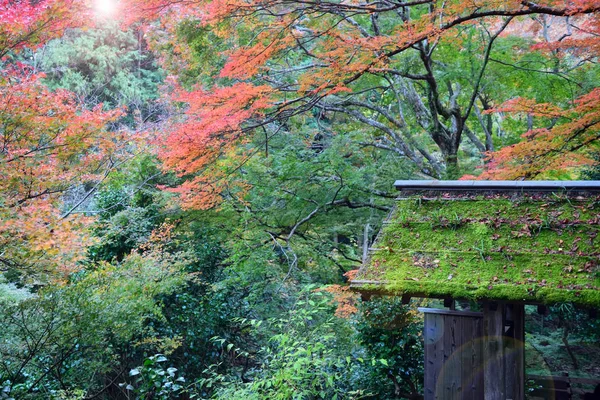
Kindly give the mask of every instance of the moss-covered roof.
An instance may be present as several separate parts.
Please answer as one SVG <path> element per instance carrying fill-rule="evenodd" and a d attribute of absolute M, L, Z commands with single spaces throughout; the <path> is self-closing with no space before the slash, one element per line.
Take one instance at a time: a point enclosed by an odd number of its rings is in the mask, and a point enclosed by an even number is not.
<path fill-rule="evenodd" d="M 447 192 L 437 191 L 418 191 L 400 198 L 373 246 L 369 259 L 352 282 L 352 287 L 358 290 L 402 295 L 472 299 L 490 299 L 539 303 L 571 302 L 588 306 L 600 307 L 600 194 L 591 192 L 512 192 L 477 192 L 462 190 Z"/>

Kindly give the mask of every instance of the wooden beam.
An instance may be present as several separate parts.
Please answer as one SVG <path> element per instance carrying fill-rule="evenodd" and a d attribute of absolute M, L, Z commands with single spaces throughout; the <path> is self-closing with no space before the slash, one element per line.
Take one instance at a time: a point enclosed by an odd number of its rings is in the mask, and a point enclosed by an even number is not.
<path fill-rule="evenodd" d="M 444 298 L 444 307 L 448 308 L 451 310 L 455 310 L 455 303 L 453 299 L 451 298 Z"/>
<path fill-rule="evenodd" d="M 434 314 L 451 315 L 462 316 L 479 317 L 483 317 L 483 313 L 479 312 L 468 311 L 450 310 L 443 309 L 427 308 L 419 307 L 418 311 L 428 314 Z"/>
<path fill-rule="evenodd" d="M 424 317 L 424 361 L 425 365 L 424 378 L 424 400 L 436 400 L 437 396 L 437 384 L 439 375 L 442 370 L 444 362 L 443 347 L 444 341 L 440 339 L 443 334 L 444 326 L 444 320 L 442 315 L 431 314 Z"/>
<path fill-rule="evenodd" d="M 410 303 L 411 297 L 410 295 L 405 294 L 401 296 L 401 301 L 403 305 L 406 305 Z"/>
<path fill-rule="evenodd" d="M 503 307 L 498 307 L 497 303 L 485 302 L 483 315 L 483 345 L 484 373 L 484 400 L 506 400 L 505 385 L 504 356 L 504 342 L 503 338 L 504 322 L 504 318 Z"/>
<path fill-rule="evenodd" d="M 404 191 L 440 191 L 444 192 L 469 191 L 490 191 L 507 192 L 511 191 L 522 192 L 540 192 L 544 191 L 553 192 L 600 192 L 600 181 L 492 181 L 478 181 L 468 180 L 458 181 L 454 180 L 450 181 L 430 180 L 397 180 L 394 184 L 397 190 Z"/>

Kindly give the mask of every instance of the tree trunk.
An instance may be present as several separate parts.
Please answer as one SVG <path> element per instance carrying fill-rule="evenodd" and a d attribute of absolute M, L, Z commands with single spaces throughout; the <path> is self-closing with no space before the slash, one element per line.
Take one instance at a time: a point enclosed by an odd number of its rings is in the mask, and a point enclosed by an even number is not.
<path fill-rule="evenodd" d="M 446 172 L 444 178 L 450 180 L 454 180 L 459 179 L 461 175 L 458 161 L 458 157 L 455 151 L 452 153 L 445 156 Z"/>

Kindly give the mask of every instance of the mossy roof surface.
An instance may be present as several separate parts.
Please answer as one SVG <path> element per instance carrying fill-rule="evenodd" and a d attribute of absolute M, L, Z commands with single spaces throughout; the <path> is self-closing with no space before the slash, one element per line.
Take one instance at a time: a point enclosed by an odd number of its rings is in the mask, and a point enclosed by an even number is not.
<path fill-rule="evenodd" d="M 370 254 L 370 260 L 360 271 L 352 283 L 358 290 L 431 297 L 450 297 L 464 299 L 489 299 L 535 303 L 571 302 L 587 306 L 600 306 L 600 200 L 599 194 L 569 195 L 557 193 L 497 194 L 437 193 L 427 195 L 417 194 L 400 199 L 379 235 Z"/>

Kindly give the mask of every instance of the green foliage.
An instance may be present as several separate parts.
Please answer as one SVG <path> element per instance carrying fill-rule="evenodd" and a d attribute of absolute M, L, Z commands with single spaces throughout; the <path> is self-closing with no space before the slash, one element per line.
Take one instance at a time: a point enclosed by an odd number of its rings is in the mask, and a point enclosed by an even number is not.
<path fill-rule="evenodd" d="M 188 376 L 199 376 L 207 366 L 221 361 L 220 353 L 210 339 L 217 335 L 242 344 L 247 339 L 247 334 L 239 330 L 235 318 L 251 313 L 243 289 L 234 283 L 230 286 L 221 282 L 227 275 L 222 263 L 227 254 L 217 239 L 219 233 L 197 221 L 191 223 L 189 215 L 187 221 L 178 227 L 178 234 L 172 244 L 174 251 L 185 249 L 191 255 L 190 262 L 186 264 L 185 271 L 196 274 L 196 278 L 175 293 L 162 297 L 164 320 L 153 319 L 147 323 L 162 336 L 179 338 L 180 345 L 169 356 L 170 360 Z"/>
<path fill-rule="evenodd" d="M 362 391 L 355 388 L 350 379 L 361 363 L 351 355 L 352 343 L 348 340 L 353 331 L 348 321 L 339 319 L 333 315 L 333 309 L 330 299 L 322 292 L 313 292 L 314 287 L 307 286 L 285 318 L 272 319 L 263 327 L 255 321 L 247 321 L 248 325 L 261 332 L 270 334 L 264 346 L 260 348 L 256 356 L 261 362 L 256 368 L 247 372 L 249 382 L 231 381 L 222 382 L 218 377 L 201 381 L 202 386 L 218 384 L 221 386 L 213 393 L 213 398 L 222 399 L 345 399 L 361 398 Z M 225 350 L 236 352 L 233 346 L 227 345 Z"/>
<path fill-rule="evenodd" d="M 173 367 L 164 368 L 167 358 L 161 354 L 157 354 L 144 360 L 143 364 L 129 371 L 129 379 L 134 381 L 131 383 L 121 383 L 120 386 L 133 393 L 135 399 L 146 399 L 150 398 L 160 400 L 166 400 L 179 398 L 184 391 L 185 377 L 177 375 L 178 369 Z"/>
<path fill-rule="evenodd" d="M 102 243 L 98 246 L 95 246 L 90 249 L 91 257 L 97 260 L 110 260 L 114 258 L 118 260 L 122 259 L 128 253 L 146 241 L 153 230 L 160 222 L 159 216 L 157 215 L 155 207 L 149 209 L 138 207 L 128 207 L 127 209 L 117 213 L 97 229 L 97 233 L 103 237 Z"/>
<path fill-rule="evenodd" d="M 278 120 L 283 134 L 304 135 L 290 128 L 296 124 L 316 122 L 315 134 L 327 135 L 324 130 L 351 137 L 363 146 L 377 146 L 404 160 L 413 175 L 417 172 L 437 178 L 457 178 L 465 174 L 473 174 L 484 165 L 486 153 L 522 141 L 521 135 L 531 128 L 546 128 L 561 122 L 540 116 L 518 114 L 512 115 L 491 111 L 507 101 L 520 97 L 569 107 L 575 98 L 595 88 L 600 68 L 572 48 L 553 51 L 540 50 L 544 41 L 551 40 L 565 28 L 560 20 L 543 16 L 514 18 L 502 34 L 498 29 L 501 24 L 483 20 L 457 27 L 433 40 L 417 40 L 418 44 L 390 53 L 383 68 L 362 68 L 388 50 L 382 43 L 380 51 L 361 45 L 358 38 L 369 37 L 377 41 L 404 34 L 406 24 L 432 11 L 425 5 L 413 5 L 398 15 L 394 10 L 352 13 L 351 24 L 324 6 L 319 18 L 300 18 L 294 28 L 278 26 L 279 20 L 262 12 L 251 24 L 230 9 L 204 23 L 194 19 L 186 19 L 179 23 L 166 48 L 168 65 L 187 89 L 200 82 L 206 87 L 217 88 L 229 87 L 237 81 L 223 76 L 236 76 L 232 71 L 248 73 L 255 85 L 268 85 L 274 89 L 273 103 L 289 108 L 279 117 L 281 109 L 267 116 Z M 348 87 L 348 92 L 329 94 L 314 103 L 306 103 L 303 97 L 311 88 L 325 95 L 324 87 L 335 86 L 334 79 L 340 79 L 339 86 Z M 297 17 L 303 13 L 292 5 L 276 12 L 278 16 Z M 255 32 L 256 26 L 262 26 L 264 31 L 277 30 L 268 40 Z M 305 33 L 307 44 L 293 40 L 295 28 Z M 211 14 L 211 8 L 201 11 L 205 5 L 195 4 L 188 6 L 196 12 Z M 345 76 L 343 65 L 356 66 L 356 75 Z M 336 42 L 337 53 L 329 47 Z"/>
<path fill-rule="evenodd" d="M 581 179 L 586 180 L 600 180 L 600 153 L 598 153 L 593 156 L 594 160 L 596 160 L 596 164 L 584 170 L 581 175 Z"/>
<path fill-rule="evenodd" d="M 599 68 L 574 66 L 575 59 L 531 50 L 529 38 L 500 37 L 496 42 L 475 100 L 475 108 L 460 124 L 430 108 L 431 95 L 439 95 L 442 106 L 464 112 L 483 62 L 482 51 L 490 37 L 475 23 L 457 30 L 454 38 L 428 43 L 435 87 L 419 76 L 426 72 L 417 46 L 386 61 L 395 74 L 367 73 L 352 83 L 353 95 L 344 91 L 320 100 L 319 104 L 248 133 L 212 165 L 222 202 L 212 210 L 181 210 L 165 187 L 176 187 L 184 178 L 165 173 L 156 157 L 136 148 L 141 154 L 124 164 L 118 164 L 87 203 L 86 211 L 98 217 L 93 230 L 97 243 L 89 249 L 81 271 L 47 287 L 17 288 L 0 281 L 0 396 L 27 399 L 135 398 L 300 399 L 418 398 L 422 390 L 423 364 L 422 321 L 412 305 L 404 306 L 398 298 L 375 298 L 359 305 L 359 313 L 348 319 L 337 318 L 331 296 L 315 289 L 323 284 L 344 283 L 344 274 L 361 264 L 363 240 L 371 246 L 395 198 L 393 180 L 472 173 L 483 160 L 477 141 L 485 142 L 487 128 L 494 148 L 518 143 L 523 131 L 557 122 L 544 118 L 509 117 L 485 112 L 518 95 L 564 106 L 597 84 Z M 598 204 L 575 210 L 570 202 L 556 199 L 558 215 L 548 215 L 535 203 L 519 203 L 496 198 L 491 211 L 490 202 L 414 203 L 399 208 L 383 232 L 380 250 L 373 260 L 381 266 L 409 265 L 411 273 L 385 273 L 402 284 L 391 288 L 478 298 L 493 286 L 496 295 L 515 300 L 532 288 L 541 293 L 573 263 L 571 254 L 543 253 L 546 248 L 578 246 L 577 251 L 593 251 L 595 243 L 583 239 L 592 229 L 564 226 L 565 235 L 554 230 L 561 219 L 593 219 Z M 121 31 L 114 23 L 98 29 L 74 30 L 35 52 L 23 52 L 20 57 L 46 73 L 45 83 L 52 89 L 65 88 L 76 93 L 83 108 L 128 106 L 128 114 L 121 122 L 138 129 L 143 121 L 158 122 L 165 113 L 158 87 L 165 75 L 149 52 L 141 30 Z M 174 28 L 179 42 L 162 41 L 163 27 L 157 25 L 148 31 L 163 63 L 185 88 L 230 81 L 218 76 L 233 44 L 252 45 L 257 33 L 251 24 L 239 23 L 235 37 L 224 35 L 232 21 L 211 26 L 187 19 Z M 300 74 L 314 62 L 305 50 L 280 52 L 264 66 L 284 71 L 263 75 L 283 86 L 297 87 Z M 462 139 L 458 151 L 460 163 L 452 172 L 443 165 L 445 155 L 430 137 L 434 126 L 449 134 L 464 121 L 476 138 Z M 597 341 L 598 322 L 564 304 L 552 326 L 569 325 L 574 335 Z M 398 30 L 401 17 L 385 14 L 377 22 L 384 35 Z M 517 242 L 520 250 L 539 252 L 540 258 L 491 253 Z M 513 221 L 527 214 L 527 222 L 497 226 L 489 220 L 491 212 Z M 568 271 L 565 284 L 598 279 L 597 275 Z M 512 283 L 493 281 L 500 274 L 514 280 L 536 279 L 516 289 Z M 534 276 L 525 272 L 525 262 L 542 267 L 550 257 L 553 262 Z M 371 30 L 372 15 L 355 15 L 355 23 Z M 428 11 L 428 4 L 412 9 L 414 19 Z M 432 255 L 445 247 L 450 249 L 444 258 Z M 597 178 L 597 168 L 585 173 L 586 178 Z M 409 160 L 402 144 L 417 155 Z M 395 250 L 395 246 L 411 249 L 406 254 Z M 471 283 L 481 288 L 473 296 Z M 432 162 L 420 156 L 429 152 Z M 323 17 L 323 27 L 332 21 Z"/>
<path fill-rule="evenodd" d="M 158 296 L 172 293 L 183 285 L 188 278 L 181 270 L 181 255 L 171 256 L 157 252 L 149 252 L 143 257 L 134 253 L 118 265 L 101 264 L 94 270 L 83 274 L 69 285 L 48 288 L 26 300 L 3 308 L 0 312 L 0 320 L 3 327 L 0 354 L 3 362 L 0 366 L 0 380 L 3 384 L 5 392 L 18 399 L 45 398 L 59 389 L 82 388 L 91 393 L 102 388 L 102 376 L 108 374 L 129 356 L 131 349 L 136 347 L 135 341 L 144 338 L 148 339 L 155 336 L 151 328 L 146 325 L 148 318 L 162 318 L 161 304 L 157 300 Z M 155 343 L 160 347 L 162 338 L 156 337 Z"/>
<path fill-rule="evenodd" d="M 351 137 L 316 131 L 317 127 L 315 120 L 307 119 L 289 127 L 299 134 L 273 136 L 266 142 L 263 136 L 257 135 L 248 150 L 257 153 L 240 168 L 237 162 L 224 166 L 236 177 L 249 185 L 250 189 L 241 193 L 232 192 L 225 196 L 221 209 L 238 222 L 224 229 L 231 229 L 228 246 L 231 250 L 231 262 L 234 267 L 255 274 L 260 271 L 267 280 L 279 282 L 284 276 L 303 282 L 331 283 L 338 281 L 343 273 L 353 268 L 362 260 L 356 245 L 363 240 L 364 227 L 368 222 L 372 227 L 371 234 L 375 234 L 391 202 L 388 196 L 393 197 L 391 183 L 406 164 L 391 155 L 371 148 L 361 148 Z M 357 133 L 357 141 L 362 134 Z"/>
<path fill-rule="evenodd" d="M 77 94 L 81 103 L 90 108 L 102 104 L 107 109 L 123 106 L 128 106 L 128 116 L 124 121 L 130 125 L 148 119 L 156 120 L 161 112 L 158 100 L 158 86 L 165 76 L 156 64 L 154 58 L 148 51 L 142 32 L 131 30 L 122 32 L 117 23 L 108 23 L 102 28 L 83 30 L 70 30 L 62 38 L 51 41 L 37 54 L 42 71 L 46 73 L 45 83 L 52 89 L 61 88 L 69 90 Z"/>
<path fill-rule="evenodd" d="M 548 320 L 550 324 L 554 323 L 558 327 L 565 329 L 582 339 L 580 340 L 592 344 L 596 344 L 600 343 L 600 318 L 596 317 L 591 317 L 588 310 L 576 308 L 572 303 L 560 303 L 550 307 Z"/>
<path fill-rule="evenodd" d="M 177 35 L 180 41 L 187 43 L 193 51 L 191 60 L 185 68 L 181 68 L 180 54 L 173 50 L 173 46 L 171 43 L 165 44 L 160 48 L 165 51 L 167 59 L 166 63 L 172 71 L 176 69 L 180 72 L 179 77 L 182 83 L 187 86 L 191 86 L 198 83 L 204 83 L 209 84 L 214 81 L 225 61 L 224 54 L 231 42 L 223 39 L 196 20 L 185 20 L 177 28 Z"/>
<path fill-rule="evenodd" d="M 23 288 L 18 288 L 13 284 L 0 281 L 0 307 L 4 307 L 12 304 L 17 303 L 31 297 L 31 293 L 27 289 Z"/>
<path fill-rule="evenodd" d="M 371 364 L 372 368 L 366 369 L 359 379 L 364 388 L 378 395 L 378 398 L 408 397 L 413 398 L 421 393 L 423 378 L 423 359 L 422 318 L 416 310 L 416 305 L 403 305 L 400 298 L 396 297 L 388 298 L 375 298 L 370 301 L 361 303 L 360 312 L 356 329 L 358 333 L 357 338 L 364 347 L 368 356 L 373 360 L 382 360 Z"/>
<path fill-rule="evenodd" d="M 596 315 L 592 315 L 589 310 L 579 309 L 568 303 L 561 303 L 547 308 L 543 313 L 539 313 L 535 306 L 526 306 L 525 326 L 527 334 L 526 346 L 526 366 L 529 373 L 537 375 L 561 375 L 568 372 L 570 376 L 594 378 L 598 376 L 598 368 L 600 357 L 599 347 L 600 339 L 600 318 Z M 593 391 L 593 386 L 590 385 L 589 390 Z"/>
<path fill-rule="evenodd" d="M 111 174 L 110 178 L 94 197 L 93 208 L 99 218 L 94 228 L 95 235 L 100 239 L 100 243 L 90 247 L 88 253 L 90 259 L 96 261 L 104 261 L 121 260 L 132 251 L 147 241 L 153 231 L 161 225 L 169 216 L 163 211 L 170 196 L 166 193 L 158 190 L 155 185 L 169 180 L 159 171 L 156 161 L 152 156 L 143 154 L 132 160 L 120 169 Z"/>
<path fill-rule="evenodd" d="M 399 299 L 376 299 L 361 306 L 361 313 L 352 319 L 342 319 L 335 316 L 330 296 L 309 285 L 302 290 L 285 316 L 264 321 L 244 318 L 237 320 L 240 325 L 251 333 L 262 346 L 257 349 L 249 349 L 223 338 L 216 337 L 212 339 L 230 359 L 238 361 L 237 373 L 225 372 L 221 363 L 211 365 L 202 372 L 202 378 L 196 383 L 196 395 L 201 398 L 230 399 L 326 399 L 394 398 L 418 397 L 423 374 L 423 344 L 420 336 L 421 320 L 413 308 L 402 305 Z"/>

